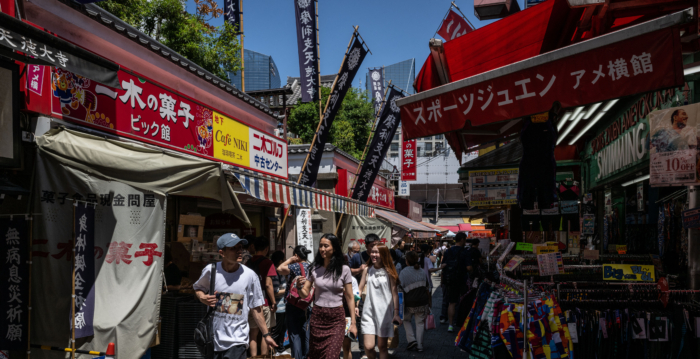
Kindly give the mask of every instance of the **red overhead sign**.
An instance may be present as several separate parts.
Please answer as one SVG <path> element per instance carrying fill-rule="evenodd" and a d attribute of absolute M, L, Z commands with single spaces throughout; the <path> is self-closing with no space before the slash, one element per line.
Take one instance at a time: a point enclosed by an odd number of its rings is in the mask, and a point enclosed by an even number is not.
<path fill-rule="evenodd" d="M 597 47 L 594 39 L 556 51 L 427 91 L 423 97 L 434 91 L 435 96 L 424 98 L 417 94 L 400 101 L 402 124 L 405 138 L 411 139 L 455 131 L 464 128 L 468 121 L 474 126 L 509 120 L 549 110 L 554 101 L 560 101 L 563 107 L 567 108 L 600 102 L 615 98 L 683 85 L 683 71 L 681 47 L 678 29 L 668 28 Z M 411 97 L 420 99 L 411 102 Z M 503 75 L 497 76 L 500 71 Z"/>
<path fill-rule="evenodd" d="M 417 156 L 416 139 L 412 140 L 408 140 L 402 141 L 401 162 L 401 181 L 416 181 L 417 177 L 417 166 L 416 164 Z"/>

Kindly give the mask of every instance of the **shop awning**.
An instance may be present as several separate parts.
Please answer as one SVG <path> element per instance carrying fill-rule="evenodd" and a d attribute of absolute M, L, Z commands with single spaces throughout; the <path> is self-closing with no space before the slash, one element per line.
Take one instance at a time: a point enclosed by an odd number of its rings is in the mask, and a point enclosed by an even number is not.
<path fill-rule="evenodd" d="M 61 68 L 113 88 L 121 88 L 117 73 L 120 66 L 112 62 L 48 33 L 4 13 L 0 12 L 0 55 L 26 63 L 37 64 Z"/>
<path fill-rule="evenodd" d="M 260 200 L 288 205 L 290 205 L 365 217 L 375 217 L 375 211 L 374 207 L 352 199 L 324 191 L 256 173 L 249 170 L 232 166 L 228 166 L 229 171 L 239 182 L 247 194 Z"/>
<path fill-rule="evenodd" d="M 469 234 L 469 237 L 484 238 L 489 238 L 494 236 L 491 230 L 475 230 Z"/>
<path fill-rule="evenodd" d="M 419 222 L 414 221 L 395 212 L 391 212 L 383 210 L 376 209 L 376 215 L 392 223 L 396 226 L 406 231 L 412 232 L 414 238 L 430 238 L 435 237 L 437 232 L 435 229 L 427 227 Z"/>
<path fill-rule="evenodd" d="M 680 35 L 677 27 L 693 17 L 690 9 L 662 17 L 532 57 L 479 73 L 477 64 L 465 69 L 465 73 L 478 73 L 470 76 L 399 100 L 405 138 L 410 139 L 453 132 L 460 136 L 449 142 L 461 153 L 469 146 L 480 143 L 479 138 L 503 137 L 517 129 L 518 121 L 521 117 L 548 111 L 557 100 L 566 108 L 595 104 L 625 96 L 648 92 L 659 89 L 684 86 Z M 478 30 L 453 41 L 467 41 L 461 38 L 478 35 Z M 518 42 L 527 36 L 519 32 L 513 41 Z M 465 57 L 473 49 L 462 48 Z M 582 116 L 568 120 L 579 121 Z"/>
<path fill-rule="evenodd" d="M 221 163 L 214 162 L 170 152 L 166 152 L 136 144 L 113 140 L 65 129 L 53 129 L 35 139 L 40 153 L 60 165 L 77 169 L 88 174 L 123 183 L 140 189 L 154 192 L 161 195 L 175 195 L 210 198 L 222 202 L 222 211 L 229 211 L 250 227 L 250 222 L 232 188 L 226 179 Z"/>
<path fill-rule="evenodd" d="M 442 235 L 446 234 L 448 231 L 448 229 L 444 227 L 437 226 L 427 222 L 421 222 L 423 221 L 419 222 L 419 223 L 429 228 L 431 228 L 433 229 Z"/>
<path fill-rule="evenodd" d="M 464 224 L 459 224 L 455 226 L 441 226 L 455 233 L 462 231 L 463 232 L 468 232 L 472 231 L 472 227 L 471 224 L 467 223 L 462 223 Z"/>

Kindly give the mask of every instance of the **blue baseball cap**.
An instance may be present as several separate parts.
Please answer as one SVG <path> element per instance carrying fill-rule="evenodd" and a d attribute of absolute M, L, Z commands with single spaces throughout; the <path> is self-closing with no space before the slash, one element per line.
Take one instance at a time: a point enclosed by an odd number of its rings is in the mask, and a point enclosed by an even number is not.
<path fill-rule="evenodd" d="M 218 238 L 217 242 L 217 246 L 220 251 L 227 247 L 233 247 L 242 242 L 244 246 L 248 244 L 247 240 L 240 238 L 234 233 L 226 233 Z"/>

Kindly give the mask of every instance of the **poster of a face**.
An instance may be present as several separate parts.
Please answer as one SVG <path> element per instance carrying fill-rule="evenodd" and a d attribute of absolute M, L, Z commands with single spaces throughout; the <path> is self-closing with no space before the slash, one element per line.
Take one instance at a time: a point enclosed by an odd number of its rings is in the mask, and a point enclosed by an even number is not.
<path fill-rule="evenodd" d="M 690 105 L 659 110 L 649 113 L 650 135 L 650 184 L 659 186 L 695 184 L 697 176 L 698 125 L 700 125 L 698 118 L 700 113 L 698 104 Z"/>

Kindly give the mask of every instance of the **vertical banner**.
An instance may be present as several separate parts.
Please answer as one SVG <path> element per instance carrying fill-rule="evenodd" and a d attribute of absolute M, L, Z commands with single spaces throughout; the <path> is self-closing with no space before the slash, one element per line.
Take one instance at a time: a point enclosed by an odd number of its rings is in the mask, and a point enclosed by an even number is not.
<path fill-rule="evenodd" d="M 384 92 L 384 81 L 383 68 L 377 68 L 373 69 L 370 69 L 369 76 L 371 83 L 371 96 L 374 102 L 375 114 L 379 113 L 382 104 Z"/>
<path fill-rule="evenodd" d="M 387 105 L 383 107 L 382 113 L 378 120 L 372 140 L 369 147 L 366 152 L 366 156 L 364 160 L 353 189 L 352 198 L 365 202 L 370 193 L 375 179 L 380 169 L 392 140 L 400 122 L 400 110 L 396 103 L 397 100 L 404 97 L 402 93 L 391 86 L 387 95 Z"/>
<path fill-rule="evenodd" d="M 308 157 L 307 165 L 301 176 L 300 184 L 308 186 L 312 186 L 316 181 L 317 175 L 320 165 L 324 147 L 328 140 L 334 119 L 340 108 L 344 98 L 352 83 L 367 53 L 362 41 L 358 37 L 356 31 L 353 35 L 353 42 L 346 56 L 338 74 L 327 104 L 326 109 L 321 120 L 315 140 L 309 152 Z M 300 3 L 306 0 L 299 0 Z"/>
<path fill-rule="evenodd" d="M 28 250 L 27 246 L 29 239 L 27 235 L 27 221 L 23 218 L 14 218 L 14 220 L 6 219 L 0 219 L 0 246 L 2 274 L 0 276 L 2 289 L 0 299 L 0 315 L 3 319 L 0 323 L 0 349 L 7 350 L 27 350 L 29 292 L 28 287 L 29 280 L 28 273 Z"/>
<path fill-rule="evenodd" d="M 297 233 L 297 245 L 302 245 L 311 251 L 308 256 L 309 262 L 313 262 L 314 256 L 313 239 L 312 230 L 311 213 L 311 209 L 297 208 L 297 219 L 296 223 Z"/>
<path fill-rule="evenodd" d="M 403 196 L 410 197 L 410 183 L 407 181 L 405 181 L 401 180 L 399 186 L 399 196 Z"/>
<path fill-rule="evenodd" d="M 416 141 L 416 139 L 405 141 L 402 142 L 401 161 L 401 181 L 416 181 L 417 177 L 416 162 Z"/>
<path fill-rule="evenodd" d="M 319 101 L 319 91 L 318 56 L 315 0 L 294 0 L 295 8 L 297 35 L 301 88 L 301 98 L 303 103 Z"/>
<path fill-rule="evenodd" d="M 240 4 L 240 0 L 224 0 L 224 18 L 225 22 L 236 27 L 237 32 L 241 34 L 240 21 L 241 17 Z"/>
<path fill-rule="evenodd" d="M 698 118 L 700 114 L 700 105 L 695 104 L 653 111 L 649 114 L 650 134 L 650 186 L 668 186 L 691 185 L 696 185 L 697 137 L 697 127 L 700 122 Z"/>
<path fill-rule="evenodd" d="M 74 312 L 75 338 L 81 338 L 94 335 L 93 321 L 94 317 L 95 299 L 95 258 L 94 253 L 95 225 L 95 214 L 96 204 L 79 203 L 75 209 L 74 223 L 75 243 L 74 247 L 75 255 L 75 305 Z"/>

